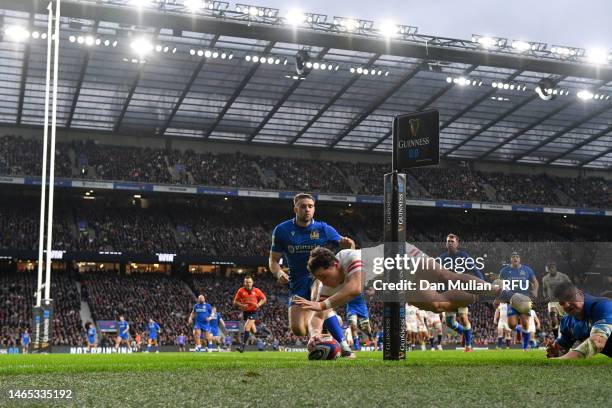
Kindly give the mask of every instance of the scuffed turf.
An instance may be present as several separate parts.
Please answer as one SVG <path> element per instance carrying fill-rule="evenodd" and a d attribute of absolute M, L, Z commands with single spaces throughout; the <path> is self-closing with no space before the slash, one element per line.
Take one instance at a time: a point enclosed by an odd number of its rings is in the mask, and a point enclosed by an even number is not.
<path fill-rule="evenodd" d="M 107 355 L 0 355 L 0 406 L 13 405 L 18 406 L 35 405 L 34 401 L 11 402 L 6 399 L 8 389 L 74 389 L 73 405 L 82 406 L 167 406 L 220 407 L 250 406 L 359 407 L 363 406 L 398 407 L 459 406 L 506 407 L 510 405 L 567 407 L 584 406 L 606 406 L 612 399 L 612 360 L 604 356 L 571 362 L 546 360 L 542 351 L 503 350 L 466 353 L 458 351 L 427 352 L 410 352 L 405 362 L 384 362 L 380 352 L 361 352 L 354 361 L 341 360 L 326 362 L 307 361 L 305 353 L 178 353 Z M 66 406 L 65 400 L 53 403 L 37 402 L 41 406 Z"/>

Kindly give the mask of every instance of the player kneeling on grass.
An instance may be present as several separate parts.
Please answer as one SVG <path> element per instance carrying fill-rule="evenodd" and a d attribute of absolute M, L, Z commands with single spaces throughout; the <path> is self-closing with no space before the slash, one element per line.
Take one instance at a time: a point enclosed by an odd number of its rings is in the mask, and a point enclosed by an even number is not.
<path fill-rule="evenodd" d="M 586 294 L 571 283 L 566 282 L 557 286 L 554 291 L 555 297 L 567 315 L 561 319 L 559 330 L 559 337 L 547 346 L 547 358 L 572 359 L 587 358 L 599 353 L 612 357 L 612 300 L 601 297 L 596 297 Z M 581 342 L 578 346 L 572 347 L 577 341 Z"/>
<path fill-rule="evenodd" d="M 336 308 L 346 304 L 361 293 L 363 282 L 367 282 L 374 278 L 362 270 L 363 264 L 361 256 L 361 250 L 345 249 L 335 254 L 327 248 L 319 247 L 311 251 L 308 263 L 308 269 L 315 279 L 321 282 L 315 302 L 296 296 L 294 298 L 294 303 L 305 309 L 315 312 L 310 320 L 309 325 L 311 336 L 308 346 L 313 346 L 320 338 L 323 322 L 326 316 Z M 455 290 L 440 293 L 434 290 L 426 290 L 419 292 L 423 300 L 418 302 L 411 301 L 412 304 L 420 308 L 437 312 L 450 311 L 475 302 L 478 298 L 470 292 Z M 426 262 L 422 262 L 414 277 L 425 276 L 430 280 L 447 281 L 451 280 L 470 281 L 475 281 L 482 286 L 485 282 L 473 276 L 456 274 L 445 269 L 430 258 Z M 474 290 L 475 293 L 498 295 L 523 312 L 528 312 L 531 308 L 531 303 L 528 297 L 503 290 L 499 285 L 492 285 L 491 291 Z M 407 243 L 406 253 L 416 257 L 424 255 L 415 247 Z M 383 245 L 373 249 L 383 253 Z"/>

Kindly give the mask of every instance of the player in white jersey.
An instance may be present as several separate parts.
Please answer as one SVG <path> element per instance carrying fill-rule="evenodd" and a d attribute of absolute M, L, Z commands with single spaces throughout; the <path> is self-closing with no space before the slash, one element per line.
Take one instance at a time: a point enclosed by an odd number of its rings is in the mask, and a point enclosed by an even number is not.
<path fill-rule="evenodd" d="M 308 269 L 313 276 L 321 282 L 313 301 L 307 300 L 299 296 L 294 296 L 293 301 L 303 309 L 315 311 L 309 322 L 309 328 L 313 334 L 309 342 L 309 347 L 313 346 L 321 337 L 323 319 L 331 312 L 334 307 L 340 307 L 359 295 L 363 289 L 363 282 L 368 282 L 377 277 L 373 270 L 364 270 L 361 255 L 361 250 L 345 249 L 335 254 L 329 249 L 322 247 L 317 247 L 311 251 L 308 263 Z M 454 310 L 475 302 L 478 298 L 473 294 L 499 295 L 503 299 L 509 299 L 513 307 L 517 308 L 526 313 L 531 309 L 531 302 L 528 297 L 505 290 L 496 284 L 491 285 L 473 276 L 456 274 L 445 269 L 411 244 L 406 243 L 406 253 L 415 258 L 421 258 L 413 275 L 417 279 L 442 282 L 454 281 L 463 282 L 472 286 L 463 290 L 452 290 L 444 292 L 429 289 L 420 291 L 418 302 L 410 301 L 415 306 L 428 310 L 440 312 Z M 382 245 L 371 249 L 380 259 L 384 259 L 384 249 Z"/>
<path fill-rule="evenodd" d="M 494 322 L 497 326 L 497 348 L 502 348 L 504 339 L 507 348 L 510 348 L 512 337 L 511 329 L 508 324 L 507 314 L 508 308 L 508 303 L 500 303 L 496 310 L 494 318 Z"/>
<path fill-rule="evenodd" d="M 428 331 L 426 323 L 426 311 L 417 308 L 417 318 L 418 340 L 421 346 L 421 350 L 426 350 L 426 343 L 428 339 Z"/>
<path fill-rule="evenodd" d="M 563 283 L 571 283 L 571 281 L 567 275 L 558 271 L 556 263 L 553 261 L 549 261 L 546 266 L 546 270 L 547 274 L 542 278 L 543 296 L 549 300 L 548 305 L 548 311 L 551 321 L 552 329 L 556 338 L 558 337 L 559 323 L 560 319 L 564 314 L 563 310 L 560 305 L 559 302 L 554 299 L 554 289 L 559 285 Z"/>
<path fill-rule="evenodd" d="M 426 319 L 429 332 L 429 336 L 430 346 L 431 350 L 442 350 L 442 341 L 443 333 L 442 322 L 444 319 L 444 313 L 438 313 L 427 311 Z"/>
<path fill-rule="evenodd" d="M 405 308 L 406 335 L 406 343 L 409 350 L 414 349 L 417 343 L 418 328 L 417 319 L 417 311 L 418 309 L 414 306 L 406 303 Z"/>
<path fill-rule="evenodd" d="M 530 339 L 530 347 L 532 348 L 537 348 L 536 332 L 538 329 L 539 331 L 541 327 L 541 323 L 534 309 L 529 312 L 529 330 L 531 334 Z"/>

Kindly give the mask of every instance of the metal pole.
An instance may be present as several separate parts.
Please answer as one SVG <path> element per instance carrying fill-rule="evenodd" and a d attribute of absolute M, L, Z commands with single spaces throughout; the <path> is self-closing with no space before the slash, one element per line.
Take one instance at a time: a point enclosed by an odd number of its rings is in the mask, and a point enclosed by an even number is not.
<path fill-rule="evenodd" d="M 52 233 L 54 201 L 54 178 L 55 156 L 56 131 L 58 80 L 58 67 L 59 53 L 60 31 L 60 6 L 61 0 L 56 0 L 55 21 L 55 32 L 53 78 L 52 113 L 51 134 L 50 157 L 49 182 L 49 193 L 47 227 L 47 236 L 46 249 L 47 253 L 46 260 L 45 300 L 50 300 L 51 276 L 51 262 L 52 240 Z"/>
<path fill-rule="evenodd" d="M 53 22 L 52 11 L 52 3 L 50 2 L 47 8 L 49 10 L 47 36 L 47 53 L 46 76 L 45 91 L 44 114 L 43 145 L 43 158 L 42 167 L 40 211 L 39 230 L 38 265 L 38 275 L 36 297 L 36 307 L 40 307 L 41 303 L 43 282 L 43 268 L 44 260 L 43 255 L 45 227 L 46 182 L 47 176 L 47 159 L 48 129 L 49 125 L 48 116 L 49 107 L 50 81 L 51 54 L 52 40 L 52 26 Z"/>

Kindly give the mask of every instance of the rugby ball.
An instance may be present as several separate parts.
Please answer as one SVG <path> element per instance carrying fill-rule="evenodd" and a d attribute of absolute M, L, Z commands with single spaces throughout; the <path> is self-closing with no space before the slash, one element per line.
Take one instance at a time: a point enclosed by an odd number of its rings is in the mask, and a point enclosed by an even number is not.
<path fill-rule="evenodd" d="M 310 350 L 308 356 L 308 360 L 334 360 L 341 354 L 341 350 L 340 346 L 337 341 L 332 338 L 322 340 L 318 341 Z"/>

